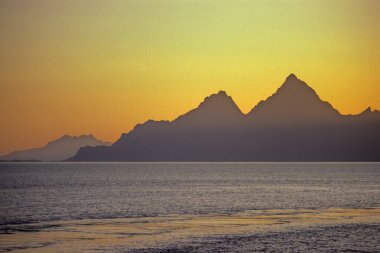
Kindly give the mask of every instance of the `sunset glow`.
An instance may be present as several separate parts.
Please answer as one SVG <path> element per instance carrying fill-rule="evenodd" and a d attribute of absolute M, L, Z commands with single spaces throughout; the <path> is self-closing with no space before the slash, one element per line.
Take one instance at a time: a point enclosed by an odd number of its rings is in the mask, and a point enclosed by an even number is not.
<path fill-rule="evenodd" d="M 372 0 L 357 1 L 349 0 L 312 1 L 290 0 L 276 1 L 272 0 L 250 1 L 173 0 L 89 1 L 28 0 L 18 1 L 5 0 L 0 2 L 0 115 L 0 155 L 12 151 L 44 145 L 49 141 L 65 134 L 78 135 L 90 133 L 103 140 L 114 141 L 124 132 L 149 119 L 162 120 L 171 120 L 195 107 L 208 95 L 225 89 L 245 114 L 261 100 L 275 92 L 289 74 L 293 73 L 313 87 L 322 99 L 328 101 L 343 114 L 357 114 L 369 107 L 380 110 L 380 14 L 380 1 Z"/>

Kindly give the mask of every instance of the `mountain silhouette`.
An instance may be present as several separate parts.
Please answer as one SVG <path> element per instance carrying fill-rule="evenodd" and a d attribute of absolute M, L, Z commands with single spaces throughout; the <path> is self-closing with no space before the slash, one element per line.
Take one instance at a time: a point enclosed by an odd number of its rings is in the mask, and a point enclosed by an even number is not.
<path fill-rule="evenodd" d="M 380 113 L 369 108 L 357 115 L 342 115 L 327 102 L 321 100 L 315 91 L 304 82 L 299 79 L 292 73 L 286 79 L 282 86 L 269 98 L 259 103 L 247 114 L 243 114 L 234 102 L 232 98 L 223 91 L 205 98 L 203 102 L 196 108 L 172 121 L 157 121 L 149 120 L 143 124 L 138 124 L 132 131 L 123 134 L 112 146 L 88 147 L 80 148 L 78 152 L 70 161 L 380 161 Z"/>
<path fill-rule="evenodd" d="M 248 114 L 249 117 L 253 117 L 255 121 L 265 124 L 273 125 L 284 124 L 282 125 L 291 124 L 322 124 L 329 122 L 336 121 L 340 115 L 338 111 L 331 106 L 328 102 L 322 101 L 314 90 L 305 83 L 297 78 L 293 73 L 286 78 L 286 80 L 283 85 L 271 96 L 267 100 L 259 102 Z"/>
<path fill-rule="evenodd" d="M 193 128 L 202 128 L 202 129 L 211 127 L 212 128 L 218 127 L 219 128 L 227 128 L 236 127 L 242 124 L 244 120 L 245 116 L 240 110 L 231 97 L 227 95 L 225 91 L 220 91 L 217 93 L 205 98 L 203 102 L 195 109 L 192 110 L 185 114 L 180 116 L 173 121 L 173 125 L 178 127 Z"/>
<path fill-rule="evenodd" d="M 90 135 L 74 136 L 64 135 L 58 139 L 48 142 L 48 144 L 42 147 L 30 149 L 29 150 L 17 151 L 12 152 L 4 156 L 0 157 L 1 160 L 10 161 L 31 161 L 35 160 L 40 161 L 60 161 L 65 160 L 75 155 L 79 148 L 87 146 L 92 147 L 103 145 L 111 145 L 111 143 L 101 141 L 96 139 L 94 136 Z"/>

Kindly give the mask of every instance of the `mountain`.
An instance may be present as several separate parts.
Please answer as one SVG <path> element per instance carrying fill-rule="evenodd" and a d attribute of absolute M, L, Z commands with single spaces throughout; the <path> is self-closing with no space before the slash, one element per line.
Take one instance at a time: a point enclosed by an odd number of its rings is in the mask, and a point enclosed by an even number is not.
<path fill-rule="evenodd" d="M 197 108 L 192 110 L 185 114 L 180 116 L 174 120 L 173 124 L 177 127 L 192 128 L 199 128 L 203 129 L 208 128 L 227 128 L 238 127 L 244 123 L 245 116 L 240 110 L 231 97 L 227 95 L 225 91 L 219 91 L 218 93 L 207 97 L 204 100 Z"/>
<path fill-rule="evenodd" d="M 330 123 L 338 120 L 340 115 L 338 111 L 332 107 L 329 103 L 321 100 L 315 91 L 304 82 L 298 79 L 294 74 L 290 74 L 282 86 L 271 96 L 267 100 L 259 102 L 248 114 L 249 117 L 253 117 L 257 122 L 268 125 L 276 125 L 281 124 L 285 125 L 294 124 L 321 124 Z"/>
<path fill-rule="evenodd" d="M 80 148 L 78 152 L 70 161 L 380 161 L 380 113 L 369 108 L 359 115 L 342 115 L 327 102 L 321 100 L 315 91 L 304 82 L 299 79 L 292 73 L 286 79 L 282 86 L 271 96 L 257 105 L 247 114 L 243 114 L 234 102 L 232 98 L 223 91 L 208 97 L 196 108 L 172 121 L 157 121 L 149 120 L 143 124 L 138 124 L 131 132 L 122 134 L 119 140 L 111 146 L 87 147 Z"/>
<path fill-rule="evenodd" d="M 1 160 L 12 161 L 29 161 L 33 160 L 44 161 L 60 161 L 65 160 L 75 155 L 79 148 L 87 146 L 92 147 L 103 145 L 108 147 L 111 143 L 101 141 L 96 139 L 94 136 L 90 135 L 74 136 L 65 135 L 60 138 L 50 142 L 46 145 L 42 147 L 30 149 L 29 150 L 17 151 L 12 152 L 4 156 L 0 157 Z"/>

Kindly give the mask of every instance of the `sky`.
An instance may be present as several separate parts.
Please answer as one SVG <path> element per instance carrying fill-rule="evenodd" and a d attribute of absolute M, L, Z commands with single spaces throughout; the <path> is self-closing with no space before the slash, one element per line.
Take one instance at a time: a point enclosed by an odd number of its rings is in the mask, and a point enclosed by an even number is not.
<path fill-rule="evenodd" d="M 374 0 L 250 0 L 91 0 L 1 0 L 0 8 L 0 154 L 40 146 L 65 134 L 73 135 L 92 134 L 101 140 L 116 141 L 122 132 L 128 132 L 137 124 L 149 119 L 162 120 L 171 120 L 195 107 L 208 95 L 224 89 L 233 99 L 245 114 L 260 101 L 273 94 L 291 72 L 314 89 L 322 99 L 328 101 L 343 114 L 358 114 L 369 106 L 380 110 L 380 14 L 380 1 Z"/>

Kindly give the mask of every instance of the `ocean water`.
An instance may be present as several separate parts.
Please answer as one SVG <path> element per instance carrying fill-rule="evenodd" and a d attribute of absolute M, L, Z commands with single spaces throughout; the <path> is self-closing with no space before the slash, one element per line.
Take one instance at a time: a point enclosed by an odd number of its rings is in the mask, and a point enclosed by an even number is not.
<path fill-rule="evenodd" d="M 23 252 L 90 252 L 102 250 L 109 252 L 310 252 L 380 252 L 380 216 L 380 163 L 0 163 L 0 251 Z M 94 235 L 90 239 L 82 240 L 88 234 Z M 70 248 L 66 241 L 72 242 Z"/>

